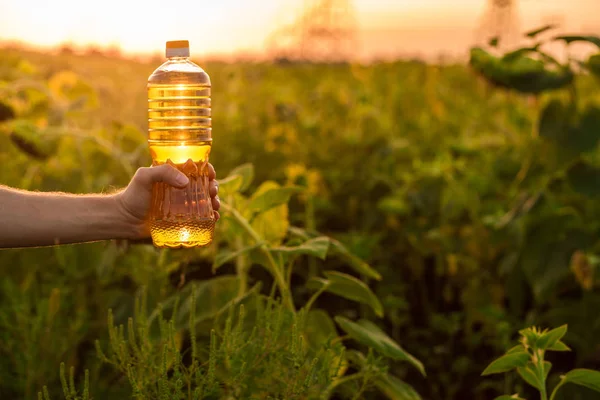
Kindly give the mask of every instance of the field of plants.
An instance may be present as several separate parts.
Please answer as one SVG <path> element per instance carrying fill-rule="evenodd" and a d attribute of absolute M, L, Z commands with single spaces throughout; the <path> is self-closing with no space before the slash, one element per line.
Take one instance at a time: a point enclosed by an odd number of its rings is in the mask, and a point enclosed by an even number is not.
<path fill-rule="evenodd" d="M 213 87 L 213 149 L 210 156 L 219 178 L 222 207 L 214 244 L 204 249 L 160 250 L 149 244 L 116 241 L 41 248 L 0 250 L 0 399 L 313 399 L 484 400 L 502 398 L 587 400 L 600 398 L 600 274 L 596 273 L 600 255 L 600 55 L 560 64 L 534 44 L 552 31 L 530 32 L 532 46 L 502 55 L 493 47 L 472 49 L 469 64 L 440 66 L 414 61 L 327 65 L 197 62 L 210 74 Z M 146 140 L 146 78 L 162 61 L 143 62 L 94 54 L 44 53 L 4 47 L 0 57 L 0 184 L 31 190 L 88 193 L 110 192 L 125 186 L 138 167 L 151 165 Z M 556 37 L 559 43 L 585 42 L 600 49 L 598 37 Z"/>

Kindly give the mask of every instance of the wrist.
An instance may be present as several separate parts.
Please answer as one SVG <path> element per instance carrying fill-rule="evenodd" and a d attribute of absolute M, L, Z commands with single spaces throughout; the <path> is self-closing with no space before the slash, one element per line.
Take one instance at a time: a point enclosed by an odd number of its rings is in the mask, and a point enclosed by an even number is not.
<path fill-rule="evenodd" d="M 107 196 L 107 199 L 110 204 L 110 208 L 112 211 L 115 224 L 115 231 L 113 235 L 115 239 L 135 240 L 145 238 L 147 230 L 145 224 L 131 213 L 127 208 L 123 200 L 123 191 L 115 194 Z"/>

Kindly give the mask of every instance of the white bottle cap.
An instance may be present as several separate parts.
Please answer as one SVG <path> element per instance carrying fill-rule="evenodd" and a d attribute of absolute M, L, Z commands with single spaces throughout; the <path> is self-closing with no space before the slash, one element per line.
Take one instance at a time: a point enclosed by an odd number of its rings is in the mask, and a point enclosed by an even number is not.
<path fill-rule="evenodd" d="M 189 57 L 190 55 L 189 46 L 189 42 L 186 40 L 180 40 L 176 41 L 166 41 L 166 51 L 165 53 L 167 58 L 176 57 Z"/>

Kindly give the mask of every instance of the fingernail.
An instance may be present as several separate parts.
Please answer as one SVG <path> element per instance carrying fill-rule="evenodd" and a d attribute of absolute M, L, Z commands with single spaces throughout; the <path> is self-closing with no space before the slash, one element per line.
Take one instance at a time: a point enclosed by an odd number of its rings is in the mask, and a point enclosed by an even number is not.
<path fill-rule="evenodd" d="M 184 186 L 188 184 L 189 183 L 189 179 L 183 174 L 179 174 L 176 179 L 177 184 Z"/>

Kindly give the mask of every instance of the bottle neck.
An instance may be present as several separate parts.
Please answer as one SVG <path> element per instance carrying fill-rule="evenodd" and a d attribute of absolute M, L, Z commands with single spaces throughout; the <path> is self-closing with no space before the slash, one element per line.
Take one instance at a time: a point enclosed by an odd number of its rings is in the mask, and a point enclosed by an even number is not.
<path fill-rule="evenodd" d="M 189 57 L 179 56 L 174 56 L 172 57 L 167 57 L 167 60 L 170 61 L 176 61 L 174 62 L 180 61 L 184 61 L 189 59 Z"/>

